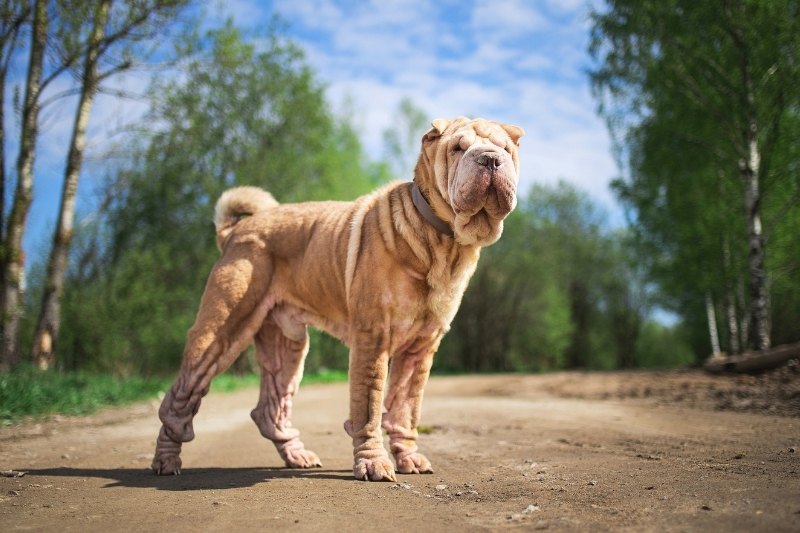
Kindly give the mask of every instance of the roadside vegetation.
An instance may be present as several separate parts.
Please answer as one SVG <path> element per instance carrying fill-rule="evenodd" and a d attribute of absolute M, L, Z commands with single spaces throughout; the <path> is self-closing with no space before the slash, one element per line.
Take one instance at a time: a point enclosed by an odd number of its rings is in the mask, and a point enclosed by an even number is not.
<path fill-rule="evenodd" d="M 172 383 L 173 376 L 132 376 L 124 377 L 106 373 L 98 373 L 79 370 L 67 372 L 42 372 L 32 364 L 21 364 L 9 372 L 0 374 L 0 424 L 8 424 L 25 417 L 37 417 L 55 414 L 72 415 L 90 414 L 102 407 L 122 405 L 159 398 Z M 213 380 L 211 391 L 230 392 L 246 387 L 258 386 L 260 378 L 256 373 L 237 374 L 225 373 Z M 324 370 L 303 377 L 303 384 L 346 382 L 347 372 Z"/>
<path fill-rule="evenodd" d="M 0 355 L 0 420 L 57 412 L 73 414 L 159 395 L 173 380 L 208 272 L 218 256 L 211 222 L 214 203 L 224 189 L 243 184 L 262 186 L 282 202 L 354 198 L 392 179 L 410 179 L 419 140 L 432 119 L 407 99 L 396 109 L 396 127 L 385 132 L 385 156 L 368 157 L 351 114 L 333 111 L 323 82 L 277 24 L 253 32 L 225 22 L 213 27 L 188 17 L 190 2 L 91 0 L 73 13 L 60 2 L 5 2 L 0 29 L 0 95 L 15 93 L 15 102 L 1 101 L 5 113 L 21 112 L 21 131 L 1 131 L 0 140 L 19 135 L 18 154 L 0 145 L 0 190 L 14 195 L 0 199 L 0 305 L 2 312 Z M 614 223 L 588 194 L 564 182 L 524 190 L 499 242 L 487 248 L 435 363 L 434 372 L 524 372 L 565 369 L 665 368 L 700 363 L 715 351 L 732 354 L 800 340 L 800 266 L 796 247 L 800 229 L 800 112 L 800 19 L 796 2 L 695 3 L 610 1 L 592 14 L 591 79 L 600 110 L 614 135 L 621 174 L 612 187 L 627 215 L 626 224 Z M 148 111 L 92 164 L 104 178 L 93 203 L 74 205 L 82 152 L 66 167 L 64 197 L 51 242 L 24 262 L 19 239 L 33 192 L 29 164 L 35 152 L 36 123 L 43 85 L 57 79 L 88 98 L 117 72 L 132 68 L 162 69 L 141 100 Z M 313 331 L 305 381 L 345 380 L 348 355 L 340 342 Z M 242 357 L 212 386 L 223 391 L 258 382 L 251 357 Z M 96 47 L 129 59 L 119 64 L 89 59 Z M 27 65 L 24 75 L 7 76 L 9 64 Z M 143 23 L 127 33 L 96 31 Z M 75 135 L 85 127 L 76 115 Z"/>

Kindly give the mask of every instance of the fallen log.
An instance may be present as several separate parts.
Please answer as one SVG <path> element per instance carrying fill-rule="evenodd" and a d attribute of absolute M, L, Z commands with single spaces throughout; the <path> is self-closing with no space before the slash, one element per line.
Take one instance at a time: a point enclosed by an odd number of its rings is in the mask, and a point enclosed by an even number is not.
<path fill-rule="evenodd" d="M 754 373 L 782 366 L 790 360 L 796 358 L 800 358 L 800 343 L 782 345 L 760 351 L 749 351 L 738 355 L 730 356 L 723 354 L 716 354 L 708 359 L 704 365 L 704 369 L 711 373 L 735 372 L 742 373 Z"/>

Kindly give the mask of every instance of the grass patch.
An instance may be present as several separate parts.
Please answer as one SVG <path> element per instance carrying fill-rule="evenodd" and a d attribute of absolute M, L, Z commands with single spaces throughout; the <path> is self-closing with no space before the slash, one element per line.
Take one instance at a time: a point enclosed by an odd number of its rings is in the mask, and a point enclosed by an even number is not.
<path fill-rule="evenodd" d="M 339 370 L 321 370 L 315 373 L 303 376 L 302 384 L 329 383 L 334 383 L 347 382 L 348 378 L 348 372 Z"/>
<path fill-rule="evenodd" d="M 223 392 L 221 393 L 231 392 L 242 388 L 259 385 L 260 380 L 260 376 L 254 373 L 250 373 L 241 375 L 237 375 L 228 373 L 224 373 L 217 376 L 212 380 L 210 390 L 212 392 Z"/>
<path fill-rule="evenodd" d="M 135 377 L 121 378 L 110 375 L 85 372 L 43 372 L 30 365 L 24 364 L 7 373 L 0 374 L 0 423 L 6 425 L 26 416 L 39 416 L 55 414 L 78 415 L 91 414 L 101 407 L 121 405 L 156 398 L 170 387 L 175 377 Z M 215 392 L 229 392 L 259 384 L 261 378 L 256 374 L 247 374 L 240 376 L 225 373 L 213 379 L 211 390 Z M 304 376 L 302 384 L 343 382 L 347 380 L 347 372 L 327 370 Z"/>
<path fill-rule="evenodd" d="M 231 392 L 245 387 L 258 386 L 260 382 L 260 376 L 254 373 L 239 375 L 224 373 L 214 378 L 210 387 L 212 392 Z M 346 382 L 348 375 L 346 371 L 334 370 L 322 370 L 318 372 L 304 375 L 301 383 L 302 385 L 322 383 L 333 383 Z"/>
<path fill-rule="evenodd" d="M 101 407 L 125 404 L 155 397 L 169 386 L 171 380 L 164 378 L 148 378 L 138 377 L 120 378 L 105 374 L 97 374 L 85 372 L 43 372 L 30 365 L 21 365 L 10 372 L 0 374 L 0 421 L 5 424 L 25 416 L 56 414 L 82 415 L 92 413 Z"/>

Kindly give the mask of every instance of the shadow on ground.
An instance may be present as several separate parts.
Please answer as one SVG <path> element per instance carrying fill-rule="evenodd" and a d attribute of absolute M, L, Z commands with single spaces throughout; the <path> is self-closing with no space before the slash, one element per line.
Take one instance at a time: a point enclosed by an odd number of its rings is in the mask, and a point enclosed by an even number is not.
<path fill-rule="evenodd" d="M 183 470 L 180 476 L 158 476 L 148 469 L 139 469 L 119 468 L 103 469 L 59 467 L 57 468 L 28 470 L 25 475 L 31 478 L 42 477 L 97 478 L 111 480 L 103 488 L 123 487 L 134 488 L 154 488 L 167 491 L 186 491 L 216 489 L 220 490 L 250 487 L 277 479 L 299 479 L 352 481 L 352 470 L 294 470 L 282 468 L 194 468 Z"/>

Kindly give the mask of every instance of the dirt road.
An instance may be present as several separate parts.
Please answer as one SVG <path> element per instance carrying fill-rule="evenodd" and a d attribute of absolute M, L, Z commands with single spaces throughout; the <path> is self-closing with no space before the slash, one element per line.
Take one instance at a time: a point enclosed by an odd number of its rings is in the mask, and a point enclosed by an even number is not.
<path fill-rule="evenodd" d="M 433 378 L 426 393 L 421 448 L 434 463 L 435 475 L 398 475 L 398 483 L 368 483 L 352 480 L 349 439 L 342 430 L 347 405 L 345 384 L 302 387 L 295 403 L 295 419 L 307 445 L 321 456 L 325 468 L 307 471 L 284 470 L 271 444 L 263 440 L 248 415 L 257 398 L 256 389 L 207 396 L 195 422 L 196 440 L 184 446 L 182 476 L 157 478 L 148 469 L 159 424 L 152 404 L 110 411 L 86 418 L 67 418 L 0 429 L 0 470 L 26 471 L 24 478 L 0 477 L 0 522 L 4 531 L 223 531 L 238 530 L 323 531 L 479 531 L 512 529 L 566 531 L 800 531 L 800 417 L 763 413 L 717 411 L 697 391 L 722 390 L 724 383 L 698 373 L 668 374 L 588 374 L 562 373 L 543 376 L 494 376 Z"/>

